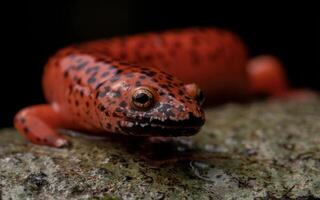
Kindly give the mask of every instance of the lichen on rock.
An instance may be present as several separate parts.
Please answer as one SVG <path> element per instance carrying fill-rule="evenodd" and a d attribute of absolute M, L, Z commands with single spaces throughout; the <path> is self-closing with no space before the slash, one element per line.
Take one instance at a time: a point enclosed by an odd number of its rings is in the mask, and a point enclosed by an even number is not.
<path fill-rule="evenodd" d="M 206 110 L 207 122 L 201 132 L 195 136 L 176 138 L 164 141 L 127 137 L 88 138 L 84 135 L 68 136 L 72 143 L 72 147 L 61 149 L 39 146 L 28 143 L 13 129 L 3 129 L 0 133 L 0 195 L 2 199 L 160 199 L 271 199 L 320 198 L 320 100 L 303 103 L 287 102 L 263 102 L 244 105 L 229 104 Z"/>

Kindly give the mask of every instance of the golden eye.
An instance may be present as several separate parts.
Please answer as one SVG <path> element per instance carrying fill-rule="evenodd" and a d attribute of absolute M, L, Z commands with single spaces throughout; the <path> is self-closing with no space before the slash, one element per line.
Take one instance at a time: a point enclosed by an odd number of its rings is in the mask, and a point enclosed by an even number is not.
<path fill-rule="evenodd" d="M 146 109 L 151 107 L 154 103 L 154 92 L 151 88 L 145 87 L 139 87 L 135 89 L 134 90 L 132 94 L 132 101 L 131 101 L 134 107 L 140 109 Z"/>

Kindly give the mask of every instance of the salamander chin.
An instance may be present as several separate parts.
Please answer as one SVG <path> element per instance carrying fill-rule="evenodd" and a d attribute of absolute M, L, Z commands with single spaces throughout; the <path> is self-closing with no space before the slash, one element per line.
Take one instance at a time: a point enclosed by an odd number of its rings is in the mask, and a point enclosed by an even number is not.
<path fill-rule="evenodd" d="M 126 134 L 137 136 L 160 136 L 164 137 L 181 136 L 188 136 L 193 135 L 200 131 L 201 128 L 204 123 L 204 118 L 190 117 L 192 118 L 177 121 L 169 120 L 162 121 L 158 120 L 149 120 L 135 121 L 130 119 L 122 122 L 120 127 L 122 131 Z"/>

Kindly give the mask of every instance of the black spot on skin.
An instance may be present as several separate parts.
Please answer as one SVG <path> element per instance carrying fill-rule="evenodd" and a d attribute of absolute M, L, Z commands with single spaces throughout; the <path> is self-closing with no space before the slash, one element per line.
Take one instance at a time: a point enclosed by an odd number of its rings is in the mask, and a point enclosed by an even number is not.
<path fill-rule="evenodd" d="M 117 69 L 115 73 L 115 75 L 121 74 L 123 71 L 124 70 Z"/>
<path fill-rule="evenodd" d="M 101 98 L 105 96 L 106 95 L 106 91 L 105 90 L 97 92 L 96 97 L 97 98 Z"/>
<path fill-rule="evenodd" d="M 140 76 L 139 79 L 144 80 L 146 77 L 147 76 Z"/>
<path fill-rule="evenodd" d="M 110 90 L 110 88 L 111 87 L 108 86 L 104 87 L 104 90 L 107 92 L 111 91 Z"/>
<path fill-rule="evenodd" d="M 100 88 L 104 83 L 105 82 L 101 82 L 97 84 L 95 88 L 96 90 Z"/>
<path fill-rule="evenodd" d="M 180 88 L 178 92 L 178 93 L 180 96 L 184 95 L 184 93 Z"/>
<path fill-rule="evenodd" d="M 78 106 L 79 105 L 79 101 L 77 100 L 75 100 L 75 105 Z"/>
<path fill-rule="evenodd" d="M 108 86 L 106 86 L 106 88 L 105 86 L 103 90 L 98 92 L 96 96 L 97 99 L 98 97 L 101 98 L 105 96 L 107 92 L 108 93 L 110 91 L 110 87 Z"/>
<path fill-rule="evenodd" d="M 79 78 L 76 76 L 74 76 L 73 79 L 75 82 L 78 81 Z"/>
<path fill-rule="evenodd" d="M 129 78 L 135 77 L 134 76 L 134 74 L 132 73 L 128 73 L 124 75 Z"/>
<path fill-rule="evenodd" d="M 156 75 L 157 73 L 153 71 L 142 71 L 142 73 L 150 77 L 152 77 Z"/>
<path fill-rule="evenodd" d="M 112 115 L 114 117 L 121 117 L 115 112 L 113 112 Z"/>
<path fill-rule="evenodd" d="M 109 67 L 110 70 L 116 69 L 116 67 L 112 65 L 110 66 Z"/>
<path fill-rule="evenodd" d="M 140 81 L 136 81 L 135 85 L 137 86 L 141 86 L 141 82 Z"/>
<path fill-rule="evenodd" d="M 159 107 L 160 105 L 159 101 L 158 103 L 157 101 L 154 105 L 154 107 Z"/>
<path fill-rule="evenodd" d="M 109 117 L 110 116 L 109 112 L 105 112 L 105 116 Z"/>
<path fill-rule="evenodd" d="M 95 82 L 96 80 L 97 79 L 93 76 L 89 78 L 87 82 L 89 84 L 91 84 Z"/>
<path fill-rule="evenodd" d="M 97 62 L 101 62 L 105 64 L 110 64 L 113 60 L 110 58 L 102 57 L 98 57 L 94 60 Z"/>
<path fill-rule="evenodd" d="M 98 72 L 100 67 L 98 66 L 94 66 L 89 68 L 84 72 L 87 74 L 91 73 L 92 72 L 97 73 L 97 70 Z"/>
<path fill-rule="evenodd" d="M 165 93 L 161 91 L 162 92 L 159 92 L 160 97 L 161 96 L 164 96 L 165 94 Z"/>
<path fill-rule="evenodd" d="M 166 84 L 160 84 L 160 87 L 167 89 L 169 89 L 168 85 Z"/>
<path fill-rule="evenodd" d="M 86 107 L 89 107 L 89 102 L 87 102 L 85 103 Z"/>
<path fill-rule="evenodd" d="M 167 80 L 172 81 L 173 79 L 173 77 L 169 75 L 167 75 L 166 78 Z"/>
<path fill-rule="evenodd" d="M 150 68 L 144 67 L 139 68 L 141 69 L 141 70 L 146 72 L 146 71 L 150 72 L 152 70 Z"/>
<path fill-rule="evenodd" d="M 110 73 L 109 71 L 105 71 L 107 72 L 103 72 L 101 75 L 101 78 L 103 78 L 107 77 Z"/>
<path fill-rule="evenodd" d="M 63 78 L 67 78 L 69 74 L 70 73 L 66 70 L 63 75 L 65 77 Z"/>
<path fill-rule="evenodd" d="M 123 111 L 122 108 L 118 107 L 115 109 L 116 112 L 121 113 Z"/>
<path fill-rule="evenodd" d="M 183 107 L 184 108 L 181 104 L 178 108 L 179 113 L 180 112 L 183 112 L 184 111 Z"/>
<path fill-rule="evenodd" d="M 125 106 L 126 108 L 127 104 L 125 101 L 122 101 L 119 105 L 119 106 L 124 108 Z"/>
<path fill-rule="evenodd" d="M 26 119 L 22 117 L 21 119 L 20 117 L 20 121 L 22 125 L 23 124 L 26 122 Z"/>
<path fill-rule="evenodd" d="M 111 129 L 112 127 L 113 126 L 109 123 L 107 123 L 107 129 Z"/>
<path fill-rule="evenodd" d="M 75 61 L 75 62 L 80 63 L 83 61 L 82 58 L 77 58 Z"/>
<path fill-rule="evenodd" d="M 84 94 L 83 90 L 80 90 L 80 96 L 83 97 L 84 95 Z"/>
<path fill-rule="evenodd" d="M 29 133 L 29 129 L 26 127 L 23 128 L 24 133 Z"/>
<path fill-rule="evenodd" d="M 175 95 L 174 94 L 170 92 L 169 94 L 170 96 L 175 97 Z"/>
<path fill-rule="evenodd" d="M 128 113 L 126 109 L 121 112 L 126 116 L 128 115 Z"/>
<path fill-rule="evenodd" d="M 98 107 L 98 109 L 102 112 L 106 110 L 106 108 L 101 104 L 99 104 Z"/>
<path fill-rule="evenodd" d="M 150 80 L 156 83 L 158 82 L 158 80 L 154 78 L 153 78 Z"/>
<path fill-rule="evenodd" d="M 116 91 L 115 91 L 113 96 L 117 98 L 121 96 L 121 92 L 118 90 Z"/>
<path fill-rule="evenodd" d="M 59 58 L 58 60 L 57 58 L 54 62 L 54 66 L 56 67 L 60 66 Z"/>
<path fill-rule="evenodd" d="M 78 78 L 76 82 L 79 86 L 81 83 L 81 78 Z"/>
<path fill-rule="evenodd" d="M 174 88 L 174 87 L 170 82 L 168 85 L 169 88 Z"/>
<path fill-rule="evenodd" d="M 130 63 L 131 68 L 132 67 L 139 68 L 141 67 L 139 64 L 135 63 Z"/>
<path fill-rule="evenodd" d="M 116 76 L 111 79 L 110 80 L 111 83 L 118 81 L 120 78 L 119 76 Z"/>
<path fill-rule="evenodd" d="M 88 63 L 86 60 L 85 62 L 83 62 L 77 65 L 75 69 L 76 70 L 78 71 L 84 68 Z"/>

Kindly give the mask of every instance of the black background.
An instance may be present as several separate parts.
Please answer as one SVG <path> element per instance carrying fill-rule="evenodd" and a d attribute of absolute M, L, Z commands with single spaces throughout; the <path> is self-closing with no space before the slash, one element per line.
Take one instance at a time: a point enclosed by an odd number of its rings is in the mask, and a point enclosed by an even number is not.
<path fill-rule="evenodd" d="M 215 26 L 228 29 L 239 34 L 249 47 L 251 56 L 267 53 L 275 55 L 281 59 L 286 68 L 291 84 L 297 87 L 305 87 L 320 90 L 319 62 L 320 46 L 320 28 L 319 11 L 316 5 L 296 3 L 282 3 L 268 1 L 245 5 L 240 3 L 213 1 L 205 3 L 204 1 L 193 1 L 189 3 L 185 1 L 110 1 L 77 0 L 79 1 L 44 1 L 25 3 L 13 2 L 3 13 L 3 23 L 1 29 L 5 35 L 2 39 L 2 54 L 0 86 L 1 91 L 0 114 L 0 126 L 11 126 L 12 117 L 21 108 L 25 106 L 44 102 L 41 87 L 41 77 L 43 66 L 50 55 L 60 48 L 71 43 L 100 38 L 131 34 L 148 31 L 156 31 L 179 27 L 202 26 Z"/>

